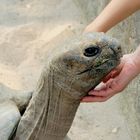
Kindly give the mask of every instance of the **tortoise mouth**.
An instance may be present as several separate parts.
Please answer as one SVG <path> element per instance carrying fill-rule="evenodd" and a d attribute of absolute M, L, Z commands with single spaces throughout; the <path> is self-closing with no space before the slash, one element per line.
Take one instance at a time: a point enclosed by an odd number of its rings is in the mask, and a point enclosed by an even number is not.
<path fill-rule="evenodd" d="M 116 62 L 119 62 L 121 60 L 119 59 L 106 59 L 102 62 L 99 62 L 98 64 L 90 66 L 90 67 L 76 74 L 79 75 L 89 72 L 94 69 L 98 68 L 107 63 L 108 64 L 109 64 L 111 68 L 115 68 L 116 66 Z M 114 63 L 114 64 L 113 65 L 113 63 Z"/>

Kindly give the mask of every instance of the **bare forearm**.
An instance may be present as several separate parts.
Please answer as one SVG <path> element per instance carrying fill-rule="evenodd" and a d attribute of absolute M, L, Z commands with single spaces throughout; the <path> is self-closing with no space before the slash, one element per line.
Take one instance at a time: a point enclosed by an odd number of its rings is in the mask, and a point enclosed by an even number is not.
<path fill-rule="evenodd" d="M 140 0 L 112 0 L 105 8 L 97 18 L 89 25 L 87 27 L 85 30 L 85 32 L 94 32 L 92 31 L 101 32 L 105 32 L 107 31 L 121 21 L 129 16 L 135 12 L 140 9 Z"/>

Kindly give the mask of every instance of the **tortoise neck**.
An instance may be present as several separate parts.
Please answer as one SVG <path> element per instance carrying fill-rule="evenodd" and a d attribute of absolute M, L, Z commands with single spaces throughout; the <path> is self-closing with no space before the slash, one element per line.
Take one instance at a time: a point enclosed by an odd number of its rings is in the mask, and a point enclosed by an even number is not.
<path fill-rule="evenodd" d="M 19 126 L 17 130 L 17 137 L 24 137 L 24 139 L 33 140 L 31 139 L 38 140 L 43 140 L 47 138 L 50 138 L 47 140 L 63 140 L 71 126 L 73 120 L 77 109 L 80 102 L 80 100 L 74 99 L 67 96 L 70 93 L 67 93 L 65 89 L 57 84 L 58 83 L 60 79 L 56 77 L 55 73 L 54 72 L 52 68 L 48 73 L 43 73 L 42 75 L 39 83 L 37 89 L 36 89 L 32 99 L 31 100 L 29 105 L 19 124 Z M 23 131 L 22 135 L 21 136 L 21 132 L 19 136 L 19 132 Z"/>

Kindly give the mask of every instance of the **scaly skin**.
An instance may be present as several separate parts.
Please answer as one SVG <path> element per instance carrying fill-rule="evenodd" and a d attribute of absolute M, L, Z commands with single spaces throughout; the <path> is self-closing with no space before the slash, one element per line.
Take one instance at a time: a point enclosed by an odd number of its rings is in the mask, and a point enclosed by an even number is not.
<path fill-rule="evenodd" d="M 25 112 L 20 121 L 17 131 L 16 135 L 15 140 L 64 140 L 65 137 L 71 126 L 77 109 L 80 103 L 81 98 L 87 95 L 88 91 L 92 88 L 99 84 L 103 77 L 107 75 L 111 70 L 119 64 L 119 61 L 121 52 L 119 43 L 115 40 L 101 33 L 91 33 L 81 36 L 77 36 L 72 39 L 68 41 L 64 41 L 60 44 L 51 47 L 52 52 L 49 51 L 46 65 L 38 83 L 38 85 L 28 106 Z"/>
<path fill-rule="evenodd" d="M 20 111 L 24 110 L 27 106 L 32 96 L 32 93 L 34 92 L 29 91 L 25 91 L 15 90 L 10 88 L 6 86 L 1 83 L 0 84 L 0 102 L 9 101 L 13 101 Z"/>

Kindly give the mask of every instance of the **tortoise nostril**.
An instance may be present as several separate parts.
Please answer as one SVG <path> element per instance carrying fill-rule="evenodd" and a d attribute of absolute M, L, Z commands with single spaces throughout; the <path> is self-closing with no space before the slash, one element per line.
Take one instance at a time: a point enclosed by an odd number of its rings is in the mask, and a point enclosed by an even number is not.
<path fill-rule="evenodd" d="M 100 48 L 96 46 L 91 46 L 93 45 L 90 46 L 84 50 L 84 55 L 88 57 L 91 57 L 96 55 L 100 52 Z"/>
<path fill-rule="evenodd" d="M 119 53 L 121 50 L 121 46 L 110 46 L 110 48 L 113 52 L 115 54 Z"/>

